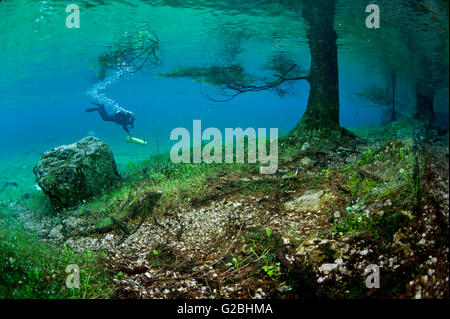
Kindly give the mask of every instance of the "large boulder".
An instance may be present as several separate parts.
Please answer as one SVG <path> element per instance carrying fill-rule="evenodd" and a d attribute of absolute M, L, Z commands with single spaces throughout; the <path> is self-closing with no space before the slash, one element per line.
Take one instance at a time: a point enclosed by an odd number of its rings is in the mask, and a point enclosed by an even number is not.
<path fill-rule="evenodd" d="M 36 178 L 38 184 L 45 193 L 50 199 L 53 206 L 58 209 L 74 207 L 84 200 L 100 194 L 105 190 L 110 189 L 119 182 L 120 178 L 112 152 L 107 144 L 95 137 L 87 137 L 74 144 L 57 147 L 43 154 L 34 171 Z"/>

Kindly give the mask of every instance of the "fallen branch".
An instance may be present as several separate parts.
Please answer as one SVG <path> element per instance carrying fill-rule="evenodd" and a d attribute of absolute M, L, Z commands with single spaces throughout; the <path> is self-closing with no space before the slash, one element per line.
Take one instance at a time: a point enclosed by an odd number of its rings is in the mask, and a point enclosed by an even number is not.
<path fill-rule="evenodd" d="M 184 231 L 184 224 L 182 224 L 180 230 L 177 232 L 176 237 L 177 241 L 180 241 Z"/>
<path fill-rule="evenodd" d="M 150 268 L 146 267 L 148 266 L 142 265 L 132 268 L 133 269 L 126 267 L 122 267 L 121 270 L 125 273 L 129 275 L 134 275 L 141 274 L 145 272 Z"/>
<path fill-rule="evenodd" d="M 345 188 L 339 184 L 336 184 L 337 188 L 342 191 L 342 192 L 346 194 L 351 195 L 351 191 Z"/>
<path fill-rule="evenodd" d="M 161 195 L 160 193 L 146 193 L 142 195 L 141 195 L 132 206 L 129 212 L 125 217 L 126 221 L 135 217 L 139 209 L 147 200 L 151 200 L 155 202 L 158 200 Z"/>
<path fill-rule="evenodd" d="M 155 205 L 154 205 L 161 195 L 160 193 L 146 193 L 137 199 L 135 203 L 132 206 L 129 212 L 123 217 L 119 219 L 113 216 L 110 216 L 111 222 L 105 226 L 95 227 L 91 229 L 81 232 L 74 236 L 90 236 L 95 234 L 99 234 L 111 232 L 116 227 L 120 229 L 125 235 L 121 240 L 119 244 L 123 242 L 126 238 L 128 236 L 136 231 L 131 232 L 126 225 L 130 219 L 132 219 L 136 216 L 139 209 L 147 200 L 152 200 L 153 204 L 150 208 L 151 211 Z M 142 223 L 142 220 L 138 227 L 139 228 Z"/>
<path fill-rule="evenodd" d="M 366 171 L 360 168 L 358 170 L 357 168 L 358 175 L 359 173 L 362 177 L 371 179 L 378 182 L 385 182 L 380 177 L 376 175 Z"/>

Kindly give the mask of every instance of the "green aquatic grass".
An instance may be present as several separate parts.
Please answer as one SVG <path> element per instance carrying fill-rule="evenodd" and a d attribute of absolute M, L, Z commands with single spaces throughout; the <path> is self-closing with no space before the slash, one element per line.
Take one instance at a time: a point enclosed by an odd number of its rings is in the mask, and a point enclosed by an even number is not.
<path fill-rule="evenodd" d="M 105 271 L 103 255 L 87 252 L 80 254 L 66 247 L 61 248 L 42 241 L 36 234 L 25 231 L 19 223 L 9 220 L 3 215 L 0 220 L 0 299 L 31 299 L 108 298 L 112 296 L 111 281 L 111 276 Z M 67 275 L 66 267 L 71 264 L 77 264 L 80 268 L 80 288 L 66 288 L 65 283 Z"/>
<path fill-rule="evenodd" d="M 94 225 L 100 224 L 106 219 L 113 217 L 120 219 L 126 215 L 136 201 L 144 194 L 157 192 L 161 193 L 160 202 L 164 208 L 186 206 L 199 200 L 198 195 L 206 192 L 212 180 L 218 179 L 220 175 L 233 174 L 233 176 L 240 175 L 244 176 L 250 173 L 256 173 L 258 168 L 254 165 L 240 164 L 208 164 L 204 163 L 198 164 L 175 164 L 171 162 L 168 154 L 152 156 L 149 160 L 137 164 L 130 162 L 121 173 L 122 181 L 118 187 L 97 197 L 87 200 L 76 209 L 64 212 L 64 214 L 86 218 Z"/>
<path fill-rule="evenodd" d="M 134 196 L 139 196 L 139 193 L 152 192 L 158 191 L 162 193 L 161 201 L 168 204 L 177 205 L 185 203 L 195 194 L 204 191 L 212 179 L 217 178 L 219 174 L 225 174 L 228 172 L 233 172 L 233 174 L 246 174 L 253 169 L 244 164 L 175 164 L 169 161 L 168 157 L 160 157 L 159 161 L 152 161 L 146 162 L 133 169 L 124 174 L 124 189 L 133 188 Z M 134 189 L 137 184 L 139 189 Z"/>
<path fill-rule="evenodd" d="M 0 298 L 106 298 L 112 296 L 111 280 L 114 276 L 105 272 L 104 256 L 92 253 L 78 254 L 66 247 L 58 247 L 41 241 L 36 234 L 25 232 L 18 223 L 13 221 L 13 215 L 3 216 L 0 220 Z M 162 211 L 202 202 L 202 196 L 207 196 L 207 192 L 215 182 L 228 177 L 238 180 L 258 173 L 260 164 L 175 164 L 170 161 L 169 154 L 150 157 L 147 161 L 139 163 L 129 161 L 121 171 L 122 181 L 116 189 L 83 203 L 76 209 L 62 213 L 87 218 L 94 224 L 99 223 L 106 218 L 123 216 L 136 200 L 145 193 L 154 192 L 162 192 L 160 202 Z M 408 147 L 399 143 L 391 143 L 376 149 L 364 152 L 356 163 L 341 172 L 348 175 L 348 185 L 354 194 L 366 195 L 366 200 L 401 193 L 410 183 L 409 175 L 412 157 Z M 336 235 L 346 235 L 368 231 L 387 242 L 391 240 L 394 233 L 407 222 L 402 214 L 392 214 L 378 218 L 366 218 L 363 211 L 356 207 L 331 229 Z M 258 262 L 262 274 L 275 281 L 280 277 L 279 266 L 276 262 L 273 247 L 274 234 L 267 230 L 263 230 L 260 235 L 250 238 L 249 249 L 245 256 L 263 256 L 265 248 L 268 254 Z M 384 161 L 388 159 L 392 160 L 393 167 L 401 174 L 391 182 L 383 183 L 361 176 L 355 169 L 369 167 L 376 161 Z M 267 181 L 243 183 L 242 193 L 262 192 L 269 194 L 276 191 L 281 187 L 297 187 L 295 180 L 284 179 L 281 186 L 278 181 Z M 40 192 L 33 192 L 21 205 L 40 214 L 57 214 L 51 208 L 45 195 Z M 81 269 L 81 289 L 65 289 L 64 282 L 66 277 L 65 268 L 69 264 L 78 264 Z M 310 186 L 329 179 L 329 172 L 325 169 L 321 174 L 299 182 Z M 300 146 L 290 145 L 287 157 L 295 155 Z M 234 256 L 239 262 L 243 256 Z M 280 154 L 287 149 L 280 147 Z M 8 208 L 4 202 L 2 208 Z"/>
<path fill-rule="evenodd" d="M 400 213 L 395 213 L 380 217 L 379 216 L 373 217 L 367 217 L 364 212 L 357 207 L 353 206 L 348 208 L 346 216 L 341 221 L 337 222 L 337 220 L 330 230 L 335 234 L 340 236 L 349 235 L 357 235 L 363 232 L 370 232 L 375 240 L 380 239 L 386 244 L 392 242 L 394 234 L 401 228 L 407 225 L 408 221 L 408 217 Z"/>
<path fill-rule="evenodd" d="M 358 198 L 357 204 L 347 207 L 345 214 L 341 220 L 335 220 L 331 230 L 334 234 L 341 236 L 346 235 L 357 235 L 363 232 L 370 232 L 375 239 L 380 239 L 386 243 L 391 242 L 395 232 L 408 223 L 408 218 L 400 211 L 412 209 L 414 193 L 413 167 L 414 163 L 412 146 L 405 142 L 395 140 L 384 144 L 373 150 L 369 149 L 365 150 L 355 162 L 341 171 L 348 176 L 346 188 L 350 190 L 353 199 Z M 373 215 L 369 214 L 369 205 L 375 201 L 383 201 L 388 198 L 392 203 L 386 207 L 386 214 L 382 216 Z M 375 171 L 374 166 L 378 167 Z"/>

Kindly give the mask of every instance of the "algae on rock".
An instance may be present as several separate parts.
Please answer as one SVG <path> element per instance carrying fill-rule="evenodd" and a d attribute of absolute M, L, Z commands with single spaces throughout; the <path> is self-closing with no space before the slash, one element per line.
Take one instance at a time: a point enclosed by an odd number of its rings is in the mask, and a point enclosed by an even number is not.
<path fill-rule="evenodd" d="M 44 192 L 49 198 L 53 206 L 58 209 L 69 208 L 75 206 L 84 200 L 88 199 L 96 195 L 100 195 L 104 191 L 110 189 L 120 181 L 120 176 L 117 170 L 113 154 L 108 145 L 97 138 L 93 137 L 87 137 L 71 145 L 61 146 L 53 149 L 43 154 L 40 160 L 34 169 L 35 176 L 38 184 Z"/>

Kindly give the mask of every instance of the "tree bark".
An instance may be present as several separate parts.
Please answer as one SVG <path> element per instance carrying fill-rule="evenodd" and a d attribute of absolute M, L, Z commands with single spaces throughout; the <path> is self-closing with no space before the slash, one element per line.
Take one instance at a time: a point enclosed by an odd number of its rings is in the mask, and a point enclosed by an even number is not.
<path fill-rule="evenodd" d="M 335 128 L 340 127 L 339 114 L 339 91 L 337 41 L 337 35 L 334 28 L 335 10 L 335 0 L 312 0 L 304 3 L 303 11 L 303 15 L 309 26 L 307 35 L 309 42 L 311 57 L 311 66 L 308 79 L 310 83 L 310 93 L 306 111 L 302 119 L 299 124 L 307 129 L 330 128 Z"/>
<path fill-rule="evenodd" d="M 394 71 L 392 74 L 392 114 L 391 119 L 392 121 L 396 121 L 396 112 L 395 108 L 396 94 L 396 75 Z"/>
<path fill-rule="evenodd" d="M 435 121 L 434 106 L 435 91 L 434 88 L 428 85 L 421 84 L 417 84 L 415 89 L 416 93 L 416 111 L 415 118 L 420 120 L 433 122 Z"/>

